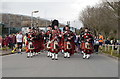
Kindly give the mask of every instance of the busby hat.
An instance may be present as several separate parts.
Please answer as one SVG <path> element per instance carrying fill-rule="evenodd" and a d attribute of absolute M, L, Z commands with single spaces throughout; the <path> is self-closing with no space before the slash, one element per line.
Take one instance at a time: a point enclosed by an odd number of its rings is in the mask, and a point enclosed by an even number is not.
<path fill-rule="evenodd" d="M 52 27 L 54 30 L 54 26 L 59 26 L 59 21 L 55 19 L 55 20 L 52 21 Z"/>

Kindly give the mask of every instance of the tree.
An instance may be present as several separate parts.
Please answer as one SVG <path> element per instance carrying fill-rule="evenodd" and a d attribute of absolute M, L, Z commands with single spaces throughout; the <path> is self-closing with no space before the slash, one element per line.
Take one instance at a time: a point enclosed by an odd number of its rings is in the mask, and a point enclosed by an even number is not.
<path fill-rule="evenodd" d="M 115 14 L 115 13 L 108 4 L 109 3 L 104 2 L 100 4 L 97 4 L 97 5 L 93 7 L 87 6 L 86 9 L 84 9 L 80 15 L 79 20 L 81 20 L 83 23 L 84 27 L 89 27 L 93 32 L 94 30 L 95 35 L 99 35 L 97 34 L 101 32 L 107 39 L 108 36 L 109 38 L 112 32 L 114 36 L 114 38 L 116 38 L 117 32 L 116 33 L 118 26 L 118 20 Z"/>

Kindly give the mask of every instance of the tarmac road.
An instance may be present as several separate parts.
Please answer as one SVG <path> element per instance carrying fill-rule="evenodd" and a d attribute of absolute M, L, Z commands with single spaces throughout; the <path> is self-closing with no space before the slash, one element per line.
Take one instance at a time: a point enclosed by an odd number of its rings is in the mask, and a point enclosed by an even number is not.
<path fill-rule="evenodd" d="M 80 53 L 79 55 L 77 54 L 74 55 L 69 59 L 64 58 L 62 54 L 59 54 L 58 60 L 52 60 L 46 56 L 46 53 L 42 53 L 37 56 L 36 56 L 32 58 L 26 58 L 26 53 L 21 54 L 17 54 L 7 55 L 2 57 L 2 76 L 5 77 L 117 77 L 118 75 L 118 60 L 116 59 L 111 58 L 107 56 L 100 54 L 93 54 L 91 58 L 89 59 L 82 59 L 82 55 Z"/>

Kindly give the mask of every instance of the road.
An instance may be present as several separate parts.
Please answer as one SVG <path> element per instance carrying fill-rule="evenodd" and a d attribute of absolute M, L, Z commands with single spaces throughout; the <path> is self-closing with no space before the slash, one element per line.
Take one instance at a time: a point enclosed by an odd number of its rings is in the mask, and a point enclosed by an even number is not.
<path fill-rule="evenodd" d="M 76 54 L 69 59 L 65 59 L 62 54 L 59 54 L 59 59 L 54 61 L 47 57 L 46 58 L 46 53 L 39 54 L 38 56 L 31 58 L 26 58 L 26 54 L 24 52 L 21 56 L 21 54 L 15 54 L 4 56 L 2 58 L 2 76 L 5 77 L 117 77 L 118 75 L 118 60 L 111 58 L 101 54 L 93 54 L 91 58 L 89 60 L 87 59 L 82 59 L 81 53 L 80 55 Z"/>

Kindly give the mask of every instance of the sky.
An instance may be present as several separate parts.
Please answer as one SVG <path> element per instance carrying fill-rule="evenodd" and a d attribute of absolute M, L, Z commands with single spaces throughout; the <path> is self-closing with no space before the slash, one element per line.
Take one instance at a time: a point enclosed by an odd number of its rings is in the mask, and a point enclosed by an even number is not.
<path fill-rule="evenodd" d="M 32 16 L 37 17 L 44 18 L 50 20 L 56 19 L 59 20 L 60 23 L 63 23 L 66 24 L 68 20 L 69 21 L 71 22 L 71 26 L 74 27 L 79 28 L 83 26 L 81 22 L 77 19 L 79 19 L 80 12 L 84 9 L 89 5 L 89 6 L 93 6 L 101 2 L 99 1 L 101 0 L 2 0 L 2 13 L 9 13 L 18 14 L 31 16 L 31 12 L 36 10 L 40 11 L 38 13 L 34 13 L 34 15 Z"/>

